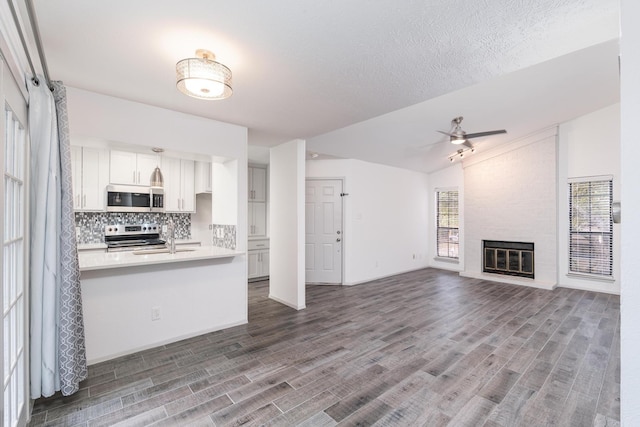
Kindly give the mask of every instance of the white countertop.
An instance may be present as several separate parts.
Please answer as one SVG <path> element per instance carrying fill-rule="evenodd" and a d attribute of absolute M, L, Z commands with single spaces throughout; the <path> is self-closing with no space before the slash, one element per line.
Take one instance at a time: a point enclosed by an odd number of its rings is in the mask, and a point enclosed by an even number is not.
<path fill-rule="evenodd" d="M 104 243 L 90 243 L 86 244 L 77 244 L 77 247 L 78 251 L 87 250 L 98 250 L 100 249 L 105 250 L 108 246 Z"/>
<path fill-rule="evenodd" d="M 267 236 L 250 236 L 252 237 L 248 237 L 248 241 L 259 240 L 269 240 L 269 237 Z"/>
<path fill-rule="evenodd" d="M 79 252 L 79 257 L 80 271 L 84 271 L 148 265 L 211 259 L 233 257 L 244 254 L 245 252 L 210 246 L 204 246 L 195 248 L 191 251 L 178 252 L 174 254 L 166 253 L 159 253 L 140 255 L 136 255 L 132 251 L 114 252 L 109 253 L 105 252 Z"/>

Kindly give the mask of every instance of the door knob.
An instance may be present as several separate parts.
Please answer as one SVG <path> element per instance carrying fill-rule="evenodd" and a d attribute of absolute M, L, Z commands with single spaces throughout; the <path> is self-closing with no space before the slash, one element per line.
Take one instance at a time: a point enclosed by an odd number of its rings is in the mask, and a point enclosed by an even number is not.
<path fill-rule="evenodd" d="M 337 232 L 338 235 L 342 233 L 341 232 L 339 229 Z"/>
<path fill-rule="evenodd" d="M 336 242 L 340 242 L 341 240 L 342 239 L 338 238 L 337 237 Z"/>

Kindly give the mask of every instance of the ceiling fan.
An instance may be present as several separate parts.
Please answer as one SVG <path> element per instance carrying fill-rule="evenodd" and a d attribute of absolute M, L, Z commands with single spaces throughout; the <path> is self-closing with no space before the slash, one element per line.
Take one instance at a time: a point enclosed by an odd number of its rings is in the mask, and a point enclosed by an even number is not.
<path fill-rule="evenodd" d="M 450 142 L 453 144 L 462 144 L 470 148 L 473 148 L 472 144 L 467 140 L 474 138 L 482 137 L 492 135 L 508 133 L 504 129 L 498 130 L 489 131 L 472 133 L 466 133 L 461 127 L 461 123 L 464 117 L 460 116 L 455 118 L 451 121 L 452 130 L 448 132 L 441 131 L 437 131 L 450 137 Z"/>

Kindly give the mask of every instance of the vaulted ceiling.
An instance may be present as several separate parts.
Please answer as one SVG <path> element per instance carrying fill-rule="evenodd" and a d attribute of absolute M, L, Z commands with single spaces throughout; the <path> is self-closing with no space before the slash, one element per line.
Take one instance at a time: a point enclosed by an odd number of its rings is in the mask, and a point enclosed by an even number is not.
<path fill-rule="evenodd" d="M 310 150 L 331 156 L 350 157 L 428 172 L 443 167 L 452 148 L 435 130 L 448 130 L 452 117 L 464 115 L 463 128 L 469 132 L 506 128 L 508 135 L 478 139 L 478 147 L 496 145 L 618 101 L 618 69 L 619 5 L 617 0 L 330 0 L 254 0 L 234 1 L 212 0 L 113 0 L 100 2 L 83 0 L 34 0 L 51 77 L 66 85 L 249 127 L 249 144 L 269 146 L 296 138 L 306 139 Z M 200 48 L 212 50 L 233 72 L 234 96 L 224 101 L 203 101 L 186 97 L 175 88 L 175 62 L 191 56 Z"/>

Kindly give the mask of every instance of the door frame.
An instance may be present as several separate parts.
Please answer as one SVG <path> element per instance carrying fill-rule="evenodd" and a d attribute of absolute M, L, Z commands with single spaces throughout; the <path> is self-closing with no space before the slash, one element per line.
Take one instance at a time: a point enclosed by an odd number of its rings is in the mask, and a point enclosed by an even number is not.
<path fill-rule="evenodd" d="M 341 264 L 340 281 L 339 286 L 344 286 L 345 280 L 345 264 L 346 260 L 345 255 L 347 242 L 345 238 L 346 234 L 345 225 L 346 225 L 345 218 L 345 197 L 349 195 L 346 191 L 346 177 L 305 177 L 305 189 L 307 181 L 328 181 L 326 180 L 340 181 L 342 186 L 341 203 L 340 202 L 341 214 L 341 231 L 342 237 Z M 325 284 L 328 286 L 337 285 L 335 284 Z M 322 284 L 312 284 L 315 285 L 324 285 Z"/>

